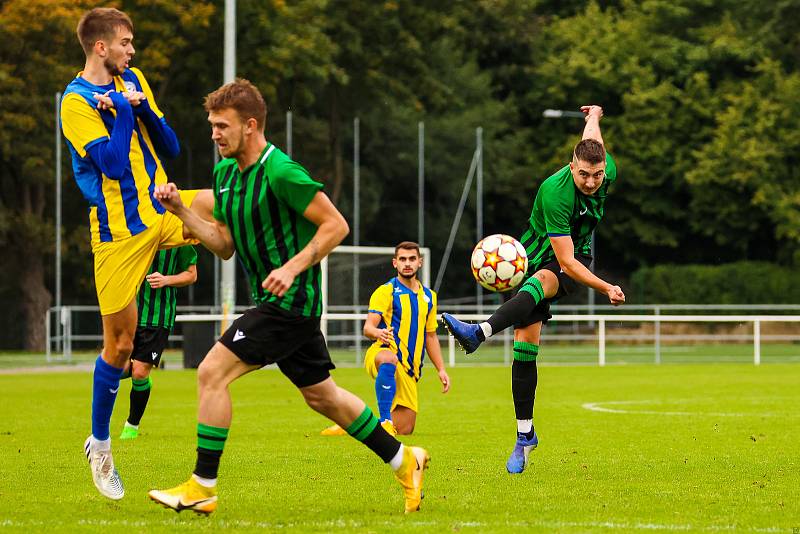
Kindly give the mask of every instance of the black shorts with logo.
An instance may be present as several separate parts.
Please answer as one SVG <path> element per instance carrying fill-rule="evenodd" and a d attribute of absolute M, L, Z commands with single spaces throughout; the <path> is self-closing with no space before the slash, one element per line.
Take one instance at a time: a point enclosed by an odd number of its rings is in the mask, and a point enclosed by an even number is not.
<path fill-rule="evenodd" d="M 170 334 L 170 330 L 163 327 L 148 327 L 138 326 L 135 333 L 133 351 L 131 355 L 131 359 L 158 366 L 161 360 L 162 354 L 168 343 L 168 339 Z"/>
<path fill-rule="evenodd" d="M 299 388 L 314 385 L 330 377 L 329 371 L 336 367 L 331 360 L 324 337 L 320 329 L 320 318 L 303 316 L 291 313 L 271 303 L 265 303 L 248 310 L 232 324 L 220 338 L 219 342 L 234 353 L 238 358 L 248 364 L 264 366 L 275 362 L 281 371 Z"/>
<path fill-rule="evenodd" d="M 546 324 L 551 317 L 550 308 L 551 304 L 564 296 L 572 294 L 581 285 L 563 272 L 558 261 L 555 260 L 551 262 L 543 265 L 537 270 L 548 270 L 552 272 L 557 276 L 559 283 L 559 288 L 555 296 L 541 301 L 530 313 L 527 317 L 518 323 L 514 324 L 514 328 L 523 328 L 539 322 Z M 587 268 L 591 265 L 592 259 L 590 255 L 577 253 L 574 257 Z"/>

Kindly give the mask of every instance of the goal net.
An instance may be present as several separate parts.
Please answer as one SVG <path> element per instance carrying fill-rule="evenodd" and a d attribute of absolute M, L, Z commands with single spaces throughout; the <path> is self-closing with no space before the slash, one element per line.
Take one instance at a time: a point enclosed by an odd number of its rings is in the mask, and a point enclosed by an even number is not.
<path fill-rule="evenodd" d="M 322 329 L 335 362 L 354 362 L 358 365 L 362 360 L 362 353 L 370 342 L 363 337 L 362 330 L 368 308 L 369 298 L 374 290 L 396 275 L 396 270 L 392 267 L 395 247 L 349 246 L 339 246 L 321 262 L 323 306 Z M 417 276 L 425 286 L 430 286 L 430 250 L 423 247 L 420 251 L 424 262 Z"/>

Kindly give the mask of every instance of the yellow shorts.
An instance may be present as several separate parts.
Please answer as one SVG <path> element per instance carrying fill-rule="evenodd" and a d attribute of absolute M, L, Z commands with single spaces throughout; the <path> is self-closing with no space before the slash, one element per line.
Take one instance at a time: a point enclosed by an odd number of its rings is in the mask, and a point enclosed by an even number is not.
<path fill-rule="evenodd" d="M 157 250 L 172 248 L 188 244 L 196 244 L 197 240 L 183 238 L 183 222 L 169 211 L 160 216 L 160 223 L 155 224 L 135 236 L 120 241 L 110 242 L 100 242 L 93 245 L 95 281 L 101 315 L 109 315 L 120 311 L 126 307 L 134 300 L 136 293 L 151 265 Z M 183 190 L 179 192 L 185 205 L 190 206 L 199 190 Z"/>
<path fill-rule="evenodd" d="M 418 413 L 418 388 L 417 381 L 412 377 L 408 375 L 402 364 L 398 363 L 395 373 L 397 389 L 395 397 L 391 409 L 393 410 L 398 405 L 406 407 Z M 377 377 L 377 368 L 375 362 L 376 355 L 382 350 L 388 350 L 378 344 L 374 344 L 370 346 L 365 355 L 365 368 L 368 374 L 374 379 Z"/>

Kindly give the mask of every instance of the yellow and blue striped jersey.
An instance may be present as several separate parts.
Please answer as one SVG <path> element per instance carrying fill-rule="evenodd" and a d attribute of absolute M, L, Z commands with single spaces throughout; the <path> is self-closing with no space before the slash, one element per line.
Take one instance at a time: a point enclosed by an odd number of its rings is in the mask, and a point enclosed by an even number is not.
<path fill-rule="evenodd" d="M 153 196 L 154 186 L 167 183 L 167 177 L 145 124 L 140 118 L 135 117 L 129 156 L 129 163 L 122 176 L 111 178 L 105 175 L 89 155 L 88 151 L 93 145 L 109 139 L 114 127 L 116 116 L 116 109 L 99 110 L 94 95 L 105 93 L 110 87 L 99 87 L 82 78 L 80 73 L 66 87 L 61 105 L 61 126 L 72 156 L 75 179 L 88 204 L 92 243 L 117 241 L 136 235 L 157 222 L 165 210 Z M 117 91 L 142 91 L 146 96 L 150 108 L 158 119 L 164 121 L 163 114 L 157 107 L 153 93 L 141 71 L 135 68 L 128 68 L 119 76 L 113 77 L 113 88 Z"/>
<path fill-rule="evenodd" d="M 420 379 L 425 353 L 425 332 L 435 332 L 437 328 L 437 294 L 420 283 L 420 290 L 416 293 L 404 285 L 396 277 L 374 290 L 369 302 L 369 312 L 381 315 L 380 328 L 393 327 L 394 342 L 390 347 L 397 355 L 399 361 L 408 375 L 418 380 Z M 380 345 L 380 340 L 375 343 Z"/>

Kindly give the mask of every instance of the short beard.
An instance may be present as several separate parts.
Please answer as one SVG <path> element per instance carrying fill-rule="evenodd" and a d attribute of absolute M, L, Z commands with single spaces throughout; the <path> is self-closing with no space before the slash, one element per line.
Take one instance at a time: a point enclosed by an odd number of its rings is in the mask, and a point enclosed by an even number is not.
<path fill-rule="evenodd" d="M 404 274 L 400 271 L 398 271 L 398 276 L 404 279 L 405 280 L 413 280 L 416 276 L 416 271 L 414 272 L 410 275 L 406 275 Z"/>
<path fill-rule="evenodd" d="M 104 66 L 111 76 L 119 76 L 125 71 L 119 69 L 119 67 L 107 58 L 104 61 Z"/>

